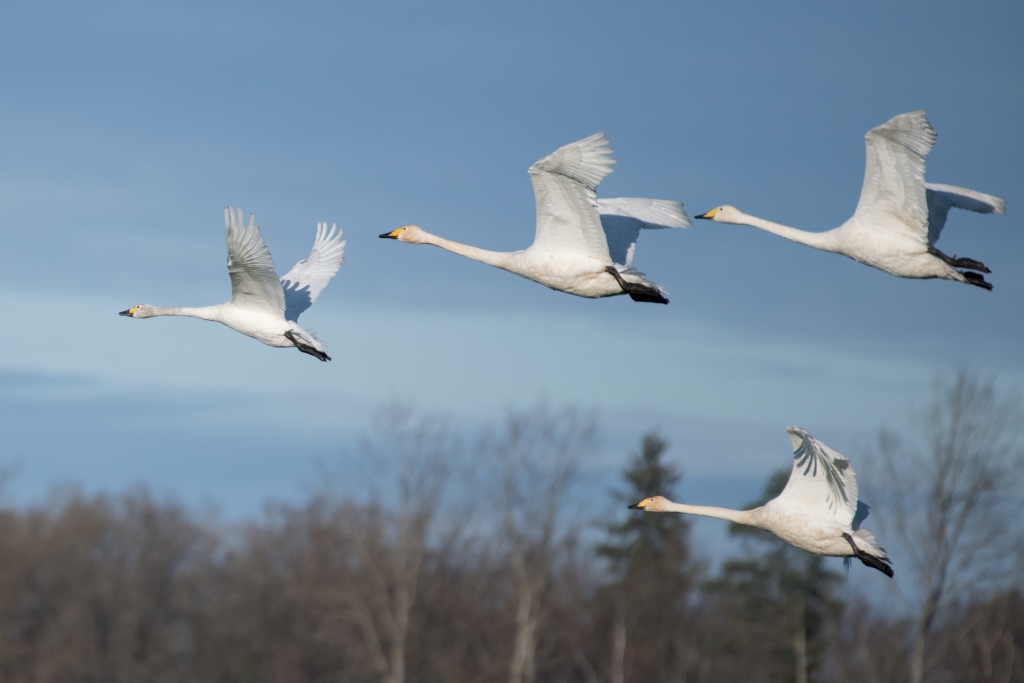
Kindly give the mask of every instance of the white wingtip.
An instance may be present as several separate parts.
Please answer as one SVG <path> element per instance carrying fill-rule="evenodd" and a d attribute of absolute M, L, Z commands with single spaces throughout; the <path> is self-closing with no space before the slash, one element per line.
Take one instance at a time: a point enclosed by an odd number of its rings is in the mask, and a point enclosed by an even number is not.
<path fill-rule="evenodd" d="M 789 426 L 786 430 L 790 437 L 794 451 L 794 453 L 798 450 L 805 439 L 806 438 L 810 437 L 809 433 L 803 428 L 796 426 Z"/>

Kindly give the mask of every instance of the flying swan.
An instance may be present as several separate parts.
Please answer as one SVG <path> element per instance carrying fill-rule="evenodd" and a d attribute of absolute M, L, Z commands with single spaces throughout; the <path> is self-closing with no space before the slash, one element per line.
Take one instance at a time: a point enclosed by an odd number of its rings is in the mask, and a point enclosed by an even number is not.
<path fill-rule="evenodd" d="M 508 271 L 556 290 L 588 298 L 597 298 L 627 294 L 634 300 L 667 304 L 667 292 L 645 278 L 644 274 L 630 267 L 640 229 L 683 228 L 692 226 L 680 202 L 635 198 L 596 199 L 595 189 L 614 163 L 602 132 L 561 148 L 532 165 L 529 171 L 535 194 L 537 213 L 535 241 L 527 249 L 514 252 L 494 252 L 440 238 L 410 224 L 379 236 L 416 244 L 431 244 L 455 253 Z"/>
<path fill-rule="evenodd" d="M 315 243 L 308 256 L 297 263 L 287 274 L 280 278 L 276 274 L 270 253 L 251 214 L 248 223 L 243 225 L 241 209 L 236 216 L 230 206 L 224 209 L 228 255 L 227 265 L 232 287 L 232 296 L 229 302 L 213 306 L 197 307 L 163 308 L 140 303 L 119 314 L 123 317 L 144 318 L 159 316 L 185 316 L 218 322 L 268 345 L 276 347 L 293 347 L 322 361 L 329 361 L 325 346 L 312 331 L 303 329 L 296 322 L 300 314 L 311 306 L 343 263 L 345 243 L 334 225 L 328 232 L 326 222 L 318 223 Z"/>
<path fill-rule="evenodd" d="M 767 530 L 794 546 L 815 554 L 857 559 L 891 577 L 893 573 L 884 550 L 878 546 L 871 531 L 858 528 L 868 513 L 868 506 L 858 502 L 856 475 L 848 459 L 813 437 L 803 428 L 789 426 L 788 431 L 794 450 L 793 468 L 787 484 L 782 492 L 763 506 L 747 511 L 675 503 L 660 496 L 650 497 L 627 507 L 648 512 L 675 512 L 712 517 Z"/>
<path fill-rule="evenodd" d="M 718 207 L 696 218 L 736 224 L 746 224 L 821 250 L 838 253 L 896 276 L 908 278 L 939 278 L 958 281 L 991 290 L 992 286 L 980 273 L 991 273 L 983 263 L 969 258 L 950 257 L 934 247 L 945 224 L 950 207 L 982 213 L 1005 214 L 1006 204 L 1003 199 L 964 188 L 924 182 L 925 158 L 935 142 L 936 134 L 922 110 L 896 116 L 866 134 L 866 170 L 861 195 L 853 216 L 838 228 L 823 232 L 808 232 L 747 215 L 728 205 Z"/>

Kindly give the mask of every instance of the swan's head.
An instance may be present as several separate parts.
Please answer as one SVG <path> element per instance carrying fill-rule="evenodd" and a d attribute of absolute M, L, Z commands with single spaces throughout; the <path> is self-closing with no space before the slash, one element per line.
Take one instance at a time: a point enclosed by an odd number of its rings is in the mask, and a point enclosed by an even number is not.
<path fill-rule="evenodd" d="M 154 316 L 154 307 L 146 304 L 139 304 L 119 313 L 120 316 L 123 316 L 137 318 L 146 318 Z"/>
<path fill-rule="evenodd" d="M 652 497 L 648 497 L 633 505 L 628 506 L 629 509 L 639 509 L 648 512 L 656 512 L 665 511 L 666 504 L 670 502 L 665 498 L 661 496 L 654 496 Z"/>
<path fill-rule="evenodd" d="M 731 223 L 743 223 L 743 214 L 734 207 L 729 205 L 724 205 L 715 208 L 701 215 L 694 216 L 695 218 L 711 220 L 716 222 Z"/>
<path fill-rule="evenodd" d="M 426 243 L 426 239 L 427 233 L 422 230 L 416 225 L 406 225 L 389 232 L 380 235 L 379 238 L 394 239 L 401 242 L 407 242 L 417 244 Z"/>

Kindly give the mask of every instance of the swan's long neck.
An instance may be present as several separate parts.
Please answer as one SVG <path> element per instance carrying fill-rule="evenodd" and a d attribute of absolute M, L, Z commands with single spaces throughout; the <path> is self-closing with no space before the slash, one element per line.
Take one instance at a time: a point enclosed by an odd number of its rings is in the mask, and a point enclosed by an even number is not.
<path fill-rule="evenodd" d="M 752 526 L 759 526 L 756 515 L 754 510 L 742 511 L 710 506 L 689 505 L 671 502 L 665 502 L 663 511 L 677 512 L 715 518 Z"/>
<path fill-rule="evenodd" d="M 152 317 L 159 316 L 179 316 L 192 317 L 207 320 L 219 321 L 219 317 L 220 306 L 193 307 L 152 307 Z"/>
<path fill-rule="evenodd" d="M 518 252 L 497 252 L 486 250 L 452 241 L 424 232 L 424 243 L 431 244 L 460 255 L 489 265 L 508 270 L 514 267 L 515 256 Z"/>
<path fill-rule="evenodd" d="M 743 223 L 766 231 L 790 240 L 819 249 L 829 251 L 836 251 L 839 247 L 834 231 L 816 232 L 809 232 L 769 221 L 758 217 L 739 213 Z"/>

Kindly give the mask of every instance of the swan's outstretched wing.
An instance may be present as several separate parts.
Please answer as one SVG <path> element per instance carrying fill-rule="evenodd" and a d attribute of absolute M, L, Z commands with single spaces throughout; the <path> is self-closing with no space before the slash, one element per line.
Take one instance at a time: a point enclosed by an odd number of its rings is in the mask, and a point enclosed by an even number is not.
<path fill-rule="evenodd" d="M 640 230 L 645 229 L 685 228 L 693 227 L 681 202 L 641 198 L 610 198 L 597 200 L 597 206 L 612 262 L 627 267 L 631 264 Z"/>
<path fill-rule="evenodd" d="M 925 183 L 928 209 L 928 246 L 932 245 L 937 241 L 946 222 L 950 207 L 981 213 L 1006 214 L 1006 201 L 1000 198 L 964 188 L 940 184 Z"/>
<path fill-rule="evenodd" d="M 896 116 L 865 134 L 866 166 L 862 192 L 854 216 L 863 226 L 886 231 L 895 231 L 925 243 L 928 238 L 928 212 L 924 182 L 925 160 L 937 137 L 922 110 Z"/>
<path fill-rule="evenodd" d="M 855 473 L 848 459 L 813 437 L 804 429 L 797 427 L 787 427 L 794 449 L 794 464 L 788 483 L 776 500 L 788 507 L 821 517 L 831 517 L 848 529 L 857 513 L 858 492 Z"/>
<path fill-rule="evenodd" d="M 282 287 L 274 268 L 270 253 L 251 214 L 248 223 L 243 225 L 241 209 L 236 215 L 230 207 L 224 208 L 228 256 L 227 265 L 232 284 L 232 295 L 231 302 L 239 307 L 266 312 L 283 317 L 285 307 Z"/>
<path fill-rule="evenodd" d="M 313 247 L 307 257 L 301 260 L 286 274 L 280 278 L 285 298 L 285 320 L 297 321 L 298 317 L 315 302 L 319 294 L 338 271 L 344 259 L 345 241 L 341 240 L 343 232 L 336 229 L 334 224 L 328 233 L 327 222 L 318 222 L 316 239 Z"/>
<path fill-rule="evenodd" d="M 537 213 L 537 227 L 534 246 L 558 252 L 569 252 L 592 257 L 610 265 L 611 261 L 605 236 L 598 214 L 595 190 L 600 181 L 611 171 L 611 149 L 605 146 L 607 141 L 601 132 L 579 141 L 565 146 L 532 165 L 529 171 L 535 194 Z"/>

